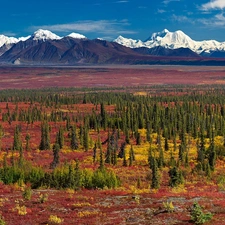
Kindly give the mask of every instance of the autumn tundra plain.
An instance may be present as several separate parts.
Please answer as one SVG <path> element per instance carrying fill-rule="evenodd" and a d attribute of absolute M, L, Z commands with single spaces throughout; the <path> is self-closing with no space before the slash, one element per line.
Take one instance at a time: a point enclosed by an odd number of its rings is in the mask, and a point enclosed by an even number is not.
<path fill-rule="evenodd" d="M 225 224 L 225 87 L 225 67 L 173 66 L 135 66 L 101 67 L 0 67 L 0 220 L 0 224 L 17 225 L 52 224 L 107 225 L 114 224 L 123 225 L 152 224 L 156 225 L 169 224 L 183 225 L 194 224 Z"/>

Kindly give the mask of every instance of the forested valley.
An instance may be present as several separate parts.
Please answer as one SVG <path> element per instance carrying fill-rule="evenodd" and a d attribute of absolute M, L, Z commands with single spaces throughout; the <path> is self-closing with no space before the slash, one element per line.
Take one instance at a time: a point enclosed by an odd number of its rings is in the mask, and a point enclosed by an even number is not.
<path fill-rule="evenodd" d="M 221 209 L 224 205 L 223 201 L 225 186 L 224 164 L 225 156 L 225 90 L 223 86 L 215 85 L 183 86 L 180 85 L 116 88 L 54 88 L 30 90 L 0 90 L 0 149 L 1 211 L 3 224 L 10 224 L 10 217 L 15 218 L 27 217 L 27 225 L 37 211 L 41 216 L 37 224 L 71 224 L 78 221 L 82 224 L 86 221 L 93 221 L 87 224 L 105 224 L 104 215 L 107 215 L 106 208 L 112 208 L 118 211 L 123 209 L 125 202 L 130 202 L 132 210 L 142 205 L 142 211 L 136 214 L 140 224 L 146 224 L 153 220 L 167 221 L 170 216 L 175 222 L 166 224 L 198 224 L 206 222 L 211 219 L 215 224 L 223 218 L 225 211 Z M 111 222 L 134 224 L 130 219 L 136 220 L 127 212 L 111 218 Z M 54 199 L 59 196 L 63 197 L 57 202 L 64 211 L 57 211 L 58 206 L 53 210 L 47 197 Z M 98 204 L 96 198 L 105 199 L 109 195 L 114 204 Z M 47 210 L 46 215 L 40 214 L 41 210 Z M 198 216 L 194 213 L 199 210 L 202 214 Z M 213 213 L 202 212 L 203 208 Z M 7 215 L 9 210 L 16 215 Z M 77 196 L 84 196 L 83 202 Z M 4 197 L 4 193 L 8 193 L 9 197 Z M 33 205 L 42 205 L 41 209 Z M 118 196 L 122 199 L 119 203 Z M 11 194 L 16 193 L 17 197 Z"/>

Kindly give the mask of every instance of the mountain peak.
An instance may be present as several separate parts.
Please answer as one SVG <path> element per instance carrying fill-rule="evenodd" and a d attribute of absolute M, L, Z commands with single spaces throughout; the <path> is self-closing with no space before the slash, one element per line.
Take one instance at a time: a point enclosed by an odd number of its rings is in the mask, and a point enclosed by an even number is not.
<path fill-rule="evenodd" d="M 163 29 L 165 30 L 161 31 L 161 33 L 169 33 L 169 30 L 167 29 Z"/>
<path fill-rule="evenodd" d="M 34 40 L 40 40 L 44 41 L 49 40 L 57 40 L 62 38 L 48 30 L 38 29 L 39 30 L 35 31 L 31 37 Z"/>
<path fill-rule="evenodd" d="M 156 41 L 157 39 L 165 37 L 169 32 L 170 34 L 169 30 L 165 29 L 163 31 L 159 32 L 153 33 L 150 38 L 149 38 L 145 41 L 153 40 L 151 41 Z"/>
<path fill-rule="evenodd" d="M 4 45 L 5 44 L 13 44 L 18 42 L 18 39 L 13 37 L 8 37 L 4 35 L 0 35 L 0 47 Z"/>
<path fill-rule="evenodd" d="M 120 36 L 117 37 L 114 41 L 114 42 L 118 42 L 117 43 L 125 46 L 128 47 L 132 48 L 141 47 L 143 46 L 143 42 L 140 40 L 136 40 L 125 38 L 124 37 L 120 35 Z"/>
<path fill-rule="evenodd" d="M 152 34 L 147 40 L 143 42 L 135 40 L 122 38 L 120 36 L 116 39 L 114 41 L 125 46 L 132 48 L 144 47 L 151 48 L 158 46 L 160 46 L 171 49 L 184 48 L 188 48 L 195 52 L 199 53 L 204 49 L 210 48 L 211 49 L 213 47 L 211 43 L 204 44 L 204 42 L 197 42 L 193 40 L 181 30 L 178 30 L 174 32 L 170 32 L 169 30 L 165 29 L 164 30 Z M 203 48 L 203 44 L 205 45 Z"/>
<path fill-rule="evenodd" d="M 72 33 L 66 36 L 71 37 L 77 39 L 86 39 L 87 37 L 81 34 L 77 33 L 73 33 L 75 32 Z"/>

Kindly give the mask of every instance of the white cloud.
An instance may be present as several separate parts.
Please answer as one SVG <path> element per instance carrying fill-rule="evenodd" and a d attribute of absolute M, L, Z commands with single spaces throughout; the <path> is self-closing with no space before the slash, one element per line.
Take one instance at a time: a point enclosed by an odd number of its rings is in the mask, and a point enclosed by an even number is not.
<path fill-rule="evenodd" d="M 201 8 L 203 11 L 206 11 L 214 9 L 224 9 L 225 7 L 225 0 L 211 0 L 211 1 L 202 5 Z"/>
<path fill-rule="evenodd" d="M 172 15 L 172 19 L 173 21 L 182 22 L 186 22 L 193 23 L 193 20 L 185 16 L 178 16 L 174 14 Z"/>
<path fill-rule="evenodd" d="M 213 28 L 218 27 L 223 28 L 225 25 L 225 15 L 224 17 L 223 13 L 221 13 L 216 15 L 212 18 L 206 19 L 200 19 L 197 21 L 209 27 L 215 27 Z"/>
<path fill-rule="evenodd" d="M 161 14 L 167 12 L 165 10 L 159 9 L 156 11 Z"/>
<path fill-rule="evenodd" d="M 3 35 L 10 37 L 8 36 L 12 37 L 15 37 L 16 35 L 16 33 L 9 31 L 2 31 L 4 32 L 0 32 L 3 34 L 5 34 Z"/>
<path fill-rule="evenodd" d="M 130 2 L 126 0 L 123 0 L 119 1 L 114 2 L 116 3 L 126 3 Z"/>
<path fill-rule="evenodd" d="M 181 0 L 164 0 L 163 3 L 165 4 L 169 4 L 171 2 L 179 2 Z"/>
<path fill-rule="evenodd" d="M 142 9 L 147 9 L 147 7 L 145 6 L 140 6 L 137 8 Z"/>
<path fill-rule="evenodd" d="M 130 25 L 127 20 L 119 20 L 121 21 L 115 20 L 100 20 L 96 21 L 90 20 L 85 20 L 83 21 L 78 21 L 74 23 L 62 24 L 47 25 L 37 26 L 33 26 L 29 28 L 30 32 L 41 28 L 42 29 L 46 29 L 55 32 L 77 32 L 90 33 L 94 33 L 104 35 L 126 34 L 132 34 L 137 33 L 131 30 L 125 28 Z"/>

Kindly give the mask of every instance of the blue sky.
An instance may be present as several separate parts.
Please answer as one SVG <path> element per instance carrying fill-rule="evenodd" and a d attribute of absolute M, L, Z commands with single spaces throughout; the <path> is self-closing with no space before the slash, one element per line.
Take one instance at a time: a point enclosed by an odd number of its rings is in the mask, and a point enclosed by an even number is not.
<path fill-rule="evenodd" d="M 109 40 L 112 40 L 120 35 L 129 38 L 145 40 L 154 32 L 159 32 L 166 28 L 170 31 L 182 30 L 194 40 L 202 40 L 215 39 L 219 41 L 225 41 L 225 0 L 198 0 L 194 1 L 190 0 L 85 0 L 41 0 L 37 1 L 23 0 L 11 0 L 1 2 L 0 27 L 0 34 L 17 37 L 29 35 L 39 28 L 47 29 L 61 36 L 74 32 L 81 33 L 91 39 L 99 37 Z"/>

